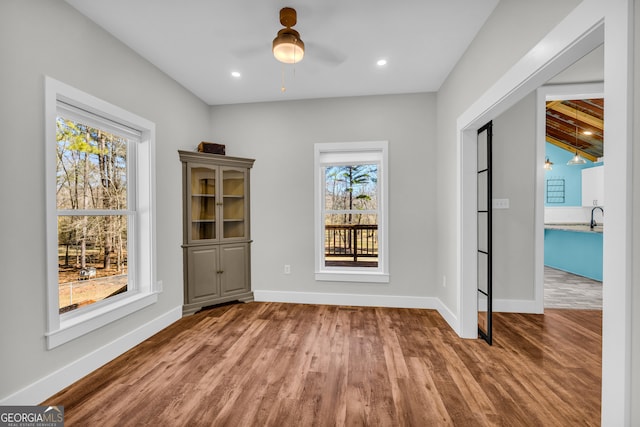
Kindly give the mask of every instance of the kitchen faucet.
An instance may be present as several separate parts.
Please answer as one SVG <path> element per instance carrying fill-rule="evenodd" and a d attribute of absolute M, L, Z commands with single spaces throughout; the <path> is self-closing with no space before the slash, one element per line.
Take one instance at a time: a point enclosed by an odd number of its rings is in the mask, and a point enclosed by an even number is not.
<path fill-rule="evenodd" d="M 594 206 L 596 207 L 592 208 L 591 215 L 590 228 L 593 229 L 597 224 L 595 220 L 594 219 L 594 212 L 596 209 L 600 209 L 602 213 L 603 217 L 604 216 L 604 212 L 602 207 L 598 206 Z"/>

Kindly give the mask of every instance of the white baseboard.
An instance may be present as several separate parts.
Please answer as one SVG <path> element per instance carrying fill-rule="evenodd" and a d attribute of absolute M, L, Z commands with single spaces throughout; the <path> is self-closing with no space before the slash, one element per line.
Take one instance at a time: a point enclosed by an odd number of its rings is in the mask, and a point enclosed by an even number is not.
<path fill-rule="evenodd" d="M 439 313 L 454 331 L 460 336 L 459 327 L 460 325 L 459 320 L 455 313 L 447 306 L 438 298 L 437 300 L 439 305 L 437 309 Z"/>
<path fill-rule="evenodd" d="M 454 330 L 457 330 L 458 321 L 454 313 L 447 307 L 442 302 L 439 298 L 433 297 L 404 296 L 384 295 L 358 294 L 326 293 L 302 292 L 294 292 L 259 290 L 254 290 L 254 300 L 262 302 L 280 302 L 289 303 L 357 306 L 384 307 L 432 309 L 436 310 Z"/>
<path fill-rule="evenodd" d="M 36 405 L 78 380 L 117 357 L 181 318 L 182 314 L 182 306 L 178 306 L 158 317 L 96 350 L 80 358 L 26 387 L 1 400 L 0 406 L 13 405 Z"/>
<path fill-rule="evenodd" d="M 495 299 L 493 305 L 493 311 L 496 312 L 517 313 L 536 314 L 543 314 L 543 309 L 542 304 L 540 304 L 534 300 L 513 300 Z"/>
<path fill-rule="evenodd" d="M 277 302 L 311 304 L 342 305 L 351 306 L 368 306 L 387 307 L 410 308 L 438 309 L 438 299 L 430 297 L 402 296 L 359 294 L 327 293 L 301 292 L 269 291 L 258 290 L 254 290 L 254 300 L 264 302 Z"/>

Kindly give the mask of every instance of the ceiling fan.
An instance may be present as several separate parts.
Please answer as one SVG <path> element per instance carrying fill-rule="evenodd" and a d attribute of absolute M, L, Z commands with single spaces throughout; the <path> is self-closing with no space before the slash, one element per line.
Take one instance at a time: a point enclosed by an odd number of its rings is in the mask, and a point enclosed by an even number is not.
<path fill-rule="evenodd" d="M 305 62 L 309 61 L 318 64 L 333 66 L 341 65 L 346 59 L 346 55 L 337 51 L 332 47 L 327 47 L 319 43 L 312 41 L 303 42 L 299 32 L 293 28 L 297 23 L 297 11 L 293 8 L 289 7 L 285 7 L 280 10 L 279 15 L 280 22 L 283 27 L 278 32 L 271 46 L 273 55 L 277 60 L 287 64 L 294 64 L 299 62 L 305 57 Z M 265 50 L 264 44 L 260 43 L 256 43 L 250 46 L 235 51 L 236 55 L 242 57 L 253 57 L 264 54 Z"/>

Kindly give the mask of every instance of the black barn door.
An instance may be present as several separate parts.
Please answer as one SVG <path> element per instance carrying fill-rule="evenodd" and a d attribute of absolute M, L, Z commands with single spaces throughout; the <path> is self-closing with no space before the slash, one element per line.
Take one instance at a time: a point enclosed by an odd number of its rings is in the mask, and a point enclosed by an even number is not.
<path fill-rule="evenodd" d="M 492 209 L 492 161 L 492 123 L 491 121 L 478 130 L 477 139 L 477 245 L 477 269 L 478 283 L 477 287 L 478 309 L 478 333 L 490 346 L 492 342 Z"/>

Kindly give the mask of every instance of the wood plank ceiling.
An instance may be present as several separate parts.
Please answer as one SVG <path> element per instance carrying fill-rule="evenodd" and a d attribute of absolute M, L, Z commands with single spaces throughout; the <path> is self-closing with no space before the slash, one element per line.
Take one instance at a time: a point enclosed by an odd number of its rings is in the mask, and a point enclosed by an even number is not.
<path fill-rule="evenodd" d="M 603 157 L 604 98 L 592 99 L 555 101 L 548 101 L 546 105 L 546 141 L 572 153 L 576 152 L 590 161 L 596 161 L 598 157 Z"/>

